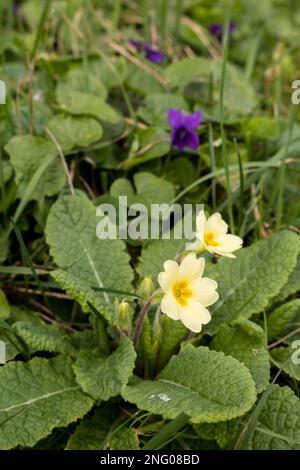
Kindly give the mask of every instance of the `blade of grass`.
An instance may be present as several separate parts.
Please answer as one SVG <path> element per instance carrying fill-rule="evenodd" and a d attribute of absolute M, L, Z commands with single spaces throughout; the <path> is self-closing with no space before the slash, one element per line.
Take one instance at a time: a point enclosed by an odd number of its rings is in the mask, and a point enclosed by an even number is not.
<path fill-rule="evenodd" d="M 42 290 L 41 287 L 39 278 L 34 266 L 32 262 L 27 248 L 20 230 L 16 224 L 15 223 L 13 219 L 12 220 L 13 229 L 14 231 L 20 246 L 22 258 L 27 265 L 28 265 L 35 280 L 39 288 Z"/>
<path fill-rule="evenodd" d="M 231 186 L 230 179 L 229 164 L 227 150 L 226 137 L 224 125 L 224 94 L 225 90 L 226 68 L 228 57 L 229 31 L 230 14 L 228 14 L 224 31 L 223 38 L 223 57 L 221 77 L 220 94 L 220 127 L 222 143 L 222 154 L 223 164 L 225 169 L 226 183 L 226 189 L 228 201 L 228 205 L 229 221 L 231 232 L 234 233 L 235 231 L 233 213 L 231 197 Z"/>
<path fill-rule="evenodd" d="M 13 219 L 12 220 L 13 229 L 14 231 L 20 246 L 22 259 L 24 260 L 24 263 L 28 265 L 40 291 L 43 292 L 43 288 L 40 282 L 39 277 L 32 262 L 31 258 L 25 243 L 21 232 L 15 223 Z M 47 297 L 43 294 L 43 299 L 45 304 L 49 307 L 49 305 Z"/>
<path fill-rule="evenodd" d="M 3 274 L 22 275 L 32 275 L 32 271 L 31 268 L 26 267 L 14 266 L 0 266 L 0 273 Z M 35 269 L 35 272 L 39 275 L 45 275 L 49 274 L 49 271 L 40 269 Z"/>
<path fill-rule="evenodd" d="M 169 440 L 169 439 L 173 437 L 175 433 L 185 426 L 188 422 L 189 418 L 186 414 L 182 413 L 175 418 L 175 419 L 168 423 L 164 425 L 162 429 L 152 438 L 143 446 L 142 450 L 157 450 L 164 446 Z"/>
<path fill-rule="evenodd" d="M 243 169 L 241 156 L 238 144 L 236 139 L 234 139 L 236 150 L 238 160 L 239 170 L 240 185 L 239 186 L 239 203 L 238 224 L 238 231 L 240 230 L 243 218 L 244 210 L 244 182 Z"/>
<path fill-rule="evenodd" d="M 31 54 L 32 61 L 35 57 L 39 46 L 44 34 L 44 27 L 49 15 L 52 0 L 45 0 L 44 3 L 44 7 L 41 14 L 37 31 L 34 42 L 33 48 Z"/>
<path fill-rule="evenodd" d="M 46 171 L 50 165 L 55 159 L 57 155 L 51 154 L 45 159 L 43 163 L 36 171 L 33 175 L 24 192 L 13 217 L 14 221 L 16 224 L 23 211 L 30 199 L 32 194 L 35 190 L 41 178 Z M 9 236 L 13 228 L 12 222 L 10 224 L 7 232 L 7 236 Z"/>
<path fill-rule="evenodd" d="M 295 108 L 293 105 L 291 109 L 291 114 L 287 141 L 284 154 L 283 154 L 281 167 L 279 167 L 278 174 L 277 182 L 278 192 L 276 216 L 276 229 L 278 230 L 280 227 L 282 222 L 283 210 L 284 186 L 285 188 L 286 165 L 286 161 L 288 154 L 289 148 L 292 138 L 293 129 L 295 121 Z"/>
<path fill-rule="evenodd" d="M 245 79 L 249 82 L 251 78 L 253 73 L 256 60 L 259 48 L 260 43 L 262 39 L 264 30 L 262 29 L 255 37 L 252 42 L 245 69 Z"/>
<path fill-rule="evenodd" d="M 113 74 L 117 79 L 120 89 L 127 107 L 129 113 L 134 122 L 137 122 L 136 115 L 132 105 L 128 94 L 122 82 L 119 77 L 118 73 L 112 62 L 103 52 L 100 48 L 95 49 L 101 58 L 107 65 Z"/>
<path fill-rule="evenodd" d="M 215 153 L 213 139 L 213 132 L 212 125 L 213 124 L 209 123 L 209 143 L 210 153 L 211 167 L 213 172 L 216 171 L 216 166 Z M 214 177 L 212 180 L 212 202 L 214 213 L 216 209 L 216 180 Z"/>
<path fill-rule="evenodd" d="M 122 7 L 122 0 L 114 0 L 114 4 L 112 16 L 112 31 L 115 32 L 116 32 L 119 26 L 120 21 L 121 17 Z"/>
<path fill-rule="evenodd" d="M 144 36 L 148 41 L 150 37 L 150 13 L 149 9 L 150 9 L 149 1 L 147 0 L 141 0 L 142 13 L 143 17 Z"/>
<path fill-rule="evenodd" d="M 177 38 L 179 34 L 180 23 L 180 20 L 182 13 L 183 0 L 176 0 L 175 7 L 175 22 L 174 33 Z"/>
<path fill-rule="evenodd" d="M 169 4 L 169 0 L 160 0 L 158 14 L 158 24 L 160 36 L 160 44 L 162 45 L 164 42 L 166 30 L 167 22 L 167 17 Z"/>
<path fill-rule="evenodd" d="M 234 447 L 234 450 L 240 450 L 247 449 L 247 446 L 257 426 L 259 417 L 262 411 L 262 410 L 266 403 L 267 399 L 273 390 L 273 386 L 283 369 L 280 369 L 274 378 L 260 398 L 257 405 L 254 410 L 242 432 L 239 437 Z"/>
<path fill-rule="evenodd" d="M 191 190 L 206 181 L 208 181 L 213 178 L 218 177 L 224 176 L 226 169 L 221 168 L 211 172 L 196 180 L 179 193 L 170 203 L 175 203 Z M 262 168 L 264 170 L 268 168 L 275 168 L 279 167 L 277 159 L 269 159 L 268 161 L 246 162 L 243 164 L 244 170 L 251 171 L 255 171 L 259 172 Z M 239 164 L 233 164 L 228 167 L 229 171 L 233 173 L 234 175 L 239 172 Z M 247 184 L 248 187 L 248 181 Z"/>
<path fill-rule="evenodd" d="M 4 177 L 3 158 L 2 150 L 0 147 L 0 179 L 1 195 L 1 199 L 4 210 L 4 218 L 6 214 L 5 201 L 5 192 Z"/>

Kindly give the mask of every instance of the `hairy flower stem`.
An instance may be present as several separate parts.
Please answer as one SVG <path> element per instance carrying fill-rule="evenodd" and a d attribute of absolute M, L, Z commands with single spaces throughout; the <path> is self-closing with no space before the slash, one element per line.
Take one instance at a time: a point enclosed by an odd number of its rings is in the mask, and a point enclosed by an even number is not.
<path fill-rule="evenodd" d="M 145 317 L 147 314 L 152 304 L 152 300 L 151 298 L 147 300 L 147 301 L 143 306 L 139 314 L 137 319 L 135 331 L 133 341 L 134 341 L 134 345 L 137 346 L 139 342 L 142 333 L 144 322 Z"/>

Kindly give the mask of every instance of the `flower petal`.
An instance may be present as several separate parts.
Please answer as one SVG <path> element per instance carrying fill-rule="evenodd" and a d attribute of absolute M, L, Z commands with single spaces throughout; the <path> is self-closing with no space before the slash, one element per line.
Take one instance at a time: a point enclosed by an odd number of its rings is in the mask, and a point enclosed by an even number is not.
<path fill-rule="evenodd" d="M 187 135 L 181 136 L 180 132 L 176 129 L 172 131 L 171 136 L 171 145 L 178 148 L 181 152 L 184 149 L 187 144 Z"/>
<path fill-rule="evenodd" d="M 227 253 L 231 253 L 241 248 L 243 243 L 243 240 L 239 237 L 235 235 L 230 234 L 226 234 L 218 238 L 219 247 L 219 249 Z"/>
<path fill-rule="evenodd" d="M 203 248 L 203 244 L 197 237 L 194 241 L 190 243 L 186 243 L 185 248 L 188 251 L 201 251 Z"/>
<path fill-rule="evenodd" d="M 164 269 L 167 274 L 171 277 L 175 279 L 176 279 L 179 267 L 177 262 L 173 260 L 168 260 L 164 262 Z"/>
<path fill-rule="evenodd" d="M 176 129 L 182 126 L 184 121 L 184 114 L 178 109 L 176 109 L 172 108 L 168 110 L 168 121 L 169 123 L 172 128 Z"/>
<path fill-rule="evenodd" d="M 208 218 L 205 230 L 206 232 L 210 232 L 214 233 L 218 237 L 226 234 L 228 230 L 228 226 L 224 220 L 223 221 L 222 217 L 220 213 L 216 213 L 214 214 Z"/>
<path fill-rule="evenodd" d="M 198 134 L 194 131 L 193 132 L 189 132 L 186 139 L 187 145 L 188 146 L 193 150 L 197 150 L 200 144 L 200 142 Z"/>
<path fill-rule="evenodd" d="M 192 131 L 198 128 L 203 118 L 203 114 L 200 112 L 197 112 L 184 116 L 184 126 L 185 126 L 187 130 Z"/>
<path fill-rule="evenodd" d="M 204 277 L 204 278 L 195 281 L 191 283 L 191 289 L 193 290 L 195 298 L 205 307 L 209 306 L 213 304 L 218 300 L 219 296 L 218 292 L 216 292 L 218 285 L 216 281 L 212 279 Z"/>
<path fill-rule="evenodd" d="M 145 55 L 146 59 L 153 63 L 158 63 L 156 64 L 162 63 L 165 59 L 165 54 L 162 52 L 158 50 L 155 50 L 151 48 L 148 48 L 148 50 L 145 50 Z"/>
<path fill-rule="evenodd" d="M 161 311 L 166 314 L 172 319 L 177 320 L 181 317 L 179 316 L 180 310 L 180 306 L 172 294 L 165 294 L 161 302 Z"/>
<path fill-rule="evenodd" d="M 188 305 L 188 306 L 180 309 L 180 315 L 179 313 L 180 318 L 184 325 L 192 331 L 197 333 L 201 331 L 203 324 L 207 324 L 211 320 L 211 316 L 208 310 L 199 303 L 200 302 L 192 301 Z"/>
<path fill-rule="evenodd" d="M 201 278 L 202 275 L 205 267 L 205 259 L 202 257 L 198 259 L 197 258 L 195 253 L 189 253 L 189 254 L 185 256 L 180 265 L 178 271 L 178 279 L 191 280 L 198 278 Z"/>
<path fill-rule="evenodd" d="M 170 275 L 165 272 L 160 272 L 158 276 L 158 283 L 165 293 L 166 292 L 171 288 L 172 283 L 172 279 Z"/>

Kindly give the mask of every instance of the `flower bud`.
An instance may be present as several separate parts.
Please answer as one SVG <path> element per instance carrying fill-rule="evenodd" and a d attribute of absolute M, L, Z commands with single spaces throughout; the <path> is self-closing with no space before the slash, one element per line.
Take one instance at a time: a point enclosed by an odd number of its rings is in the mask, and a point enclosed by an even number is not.
<path fill-rule="evenodd" d="M 128 331 L 131 325 L 132 311 L 132 309 L 130 305 L 126 300 L 122 300 L 122 301 L 118 306 L 117 310 L 119 325 L 121 330 L 124 331 Z"/>
<path fill-rule="evenodd" d="M 144 299 L 148 299 L 152 293 L 154 289 L 154 285 L 152 279 L 153 278 L 149 275 L 150 276 L 146 276 L 142 281 L 138 289 L 138 294 L 144 298 Z"/>

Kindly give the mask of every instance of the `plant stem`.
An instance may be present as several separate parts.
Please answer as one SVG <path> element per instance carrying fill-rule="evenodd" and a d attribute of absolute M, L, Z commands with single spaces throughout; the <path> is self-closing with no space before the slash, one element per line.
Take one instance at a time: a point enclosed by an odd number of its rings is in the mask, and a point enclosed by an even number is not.
<path fill-rule="evenodd" d="M 148 299 L 146 303 L 143 306 L 138 316 L 133 340 L 134 342 L 134 346 L 138 344 L 142 333 L 144 322 L 145 317 L 147 314 L 152 304 L 152 299 Z"/>

